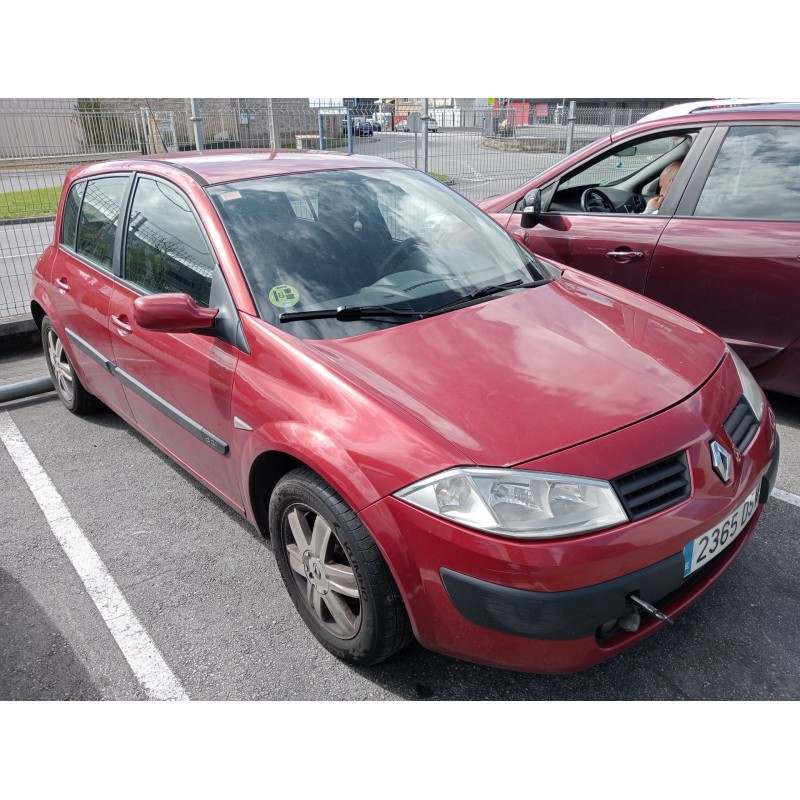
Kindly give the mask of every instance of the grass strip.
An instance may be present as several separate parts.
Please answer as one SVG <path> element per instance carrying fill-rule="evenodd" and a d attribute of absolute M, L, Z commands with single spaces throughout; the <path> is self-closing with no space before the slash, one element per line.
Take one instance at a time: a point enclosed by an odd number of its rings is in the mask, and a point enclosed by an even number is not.
<path fill-rule="evenodd" d="M 42 217 L 52 216 L 56 213 L 61 187 L 50 187 L 38 189 L 27 189 L 14 192 L 0 193 L 0 219 L 7 220 Z"/>

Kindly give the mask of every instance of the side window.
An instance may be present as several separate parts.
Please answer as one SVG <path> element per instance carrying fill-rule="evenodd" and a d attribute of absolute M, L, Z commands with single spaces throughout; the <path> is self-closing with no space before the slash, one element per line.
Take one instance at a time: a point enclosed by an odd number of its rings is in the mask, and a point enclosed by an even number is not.
<path fill-rule="evenodd" d="M 647 168 L 650 163 L 660 159 L 668 153 L 672 154 L 666 163 L 683 158 L 691 145 L 692 140 L 688 132 L 671 132 L 657 138 L 653 138 L 616 148 L 570 177 L 559 186 L 559 190 L 578 186 L 599 185 L 613 185 Z"/>
<path fill-rule="evenodd" d="M 179 292 L 189 294 L 199 305 L 208 306 L 215 261 L 198 222 L 187 199 L 179 192 L 163 182 L 147 178 L 139 178 L 135 191 L 126 241 L 124 278 L 150 293 L 164 293 Z"/>
<path fill-rule="evenodd" d="M 128 181 L 127 177 L 120 176 L 90 180 L 87 184 L 78 222 L 76 252 L 97 264 L 108 269 L 112 269 L 114 242 L 118 224 L 119 211 Z"/>
<path fill-rule="evenodd" d="M 763 219 L 800 221 L 800 127 L 780 126 L 738 126 L 730 129 L 715 160 L 695 210 L 695 216 L 735 219 Z"/>
<path fill-rule="evenodd" d="M 79 182 L 71 187 L 65 202 L 61 235 L 61 243 L 73 250 L 76 248 L 76 238 L 79 212 L 84 190 L 86 186 L 86 182 Z"/>

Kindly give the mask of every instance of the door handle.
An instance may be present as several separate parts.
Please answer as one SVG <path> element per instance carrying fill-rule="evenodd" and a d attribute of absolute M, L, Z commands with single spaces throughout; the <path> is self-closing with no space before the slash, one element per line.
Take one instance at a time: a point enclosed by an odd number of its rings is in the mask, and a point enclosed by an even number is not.
<path fill-rule="evenodd" d="M 70 287 L 66 280 L 62 278 L 56 278 L 55 281 L 56 286 L 61 290 L 68 293 Z"/>
<path fill-rule="evenodd" d="M 120 333 L 124 335 L 129 334 L 133 332 L 133 326 L 127 322 L 127 319 L 124 314 L 122 317 L 115 315 L 111 315 L 111 320 L 118 328 Z"/>
<path fill-rule="evenodd" d="M 634 251 L 627 248 L 619 248 L 616 250 L 606 253 L 606 256 L 619 263 L 627 263 L 634 259 L 644 258 L 645 254 L 643 251 Z"/>

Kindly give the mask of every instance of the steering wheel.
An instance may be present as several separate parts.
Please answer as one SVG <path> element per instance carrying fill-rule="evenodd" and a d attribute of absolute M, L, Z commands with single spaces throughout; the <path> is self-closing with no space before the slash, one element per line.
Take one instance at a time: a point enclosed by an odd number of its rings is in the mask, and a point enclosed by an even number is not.
<path fill-rule="evenodd" d="M 388 253 L 383 259 L 376 271 L 380 279 L 396 271 L 397 265 L 401 263 L 413 253 L 419 247 L 420 241 L 418 237 L 411 237 L 392 246 Z"/>
<path fill-rule="evenodd" d="M 591 212 L 616 213 L 615 206 L 606 194 L 597 187 L 590 187 L 584 191 L 581 197 L 581 207 L 583 211 Z"/>

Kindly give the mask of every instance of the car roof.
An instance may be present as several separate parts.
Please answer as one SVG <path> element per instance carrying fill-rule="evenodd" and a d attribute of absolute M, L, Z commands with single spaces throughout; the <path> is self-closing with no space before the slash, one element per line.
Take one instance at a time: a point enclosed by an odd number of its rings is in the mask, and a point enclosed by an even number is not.
<path fill-rule="evenodd" d="M 690 102 L 666 107 L 650 113 L 639 119 L 638 123 L 647 122 L 692 114 L 743 111 L 770 110 L 791 110 L 800 111 L 800 99 L 794 98 L 717 98 Z"/>
<path fill-rule="evenodd" d="M 146 169 L 154 163 L 172 166 L 189 175 L 202 185 L 210 185 L 267 176 L 306 172 L 342 169 L 385 168 L 402 169 L 412 169 L 400 163 L 379 157 L 329 151 L 286 149 L 232 149 L 223 151 L 193 151 L 141 156 L 131 159 L 108 161 L 93 165 L 81 172 L 95 174 L 101 171 Z"/>

